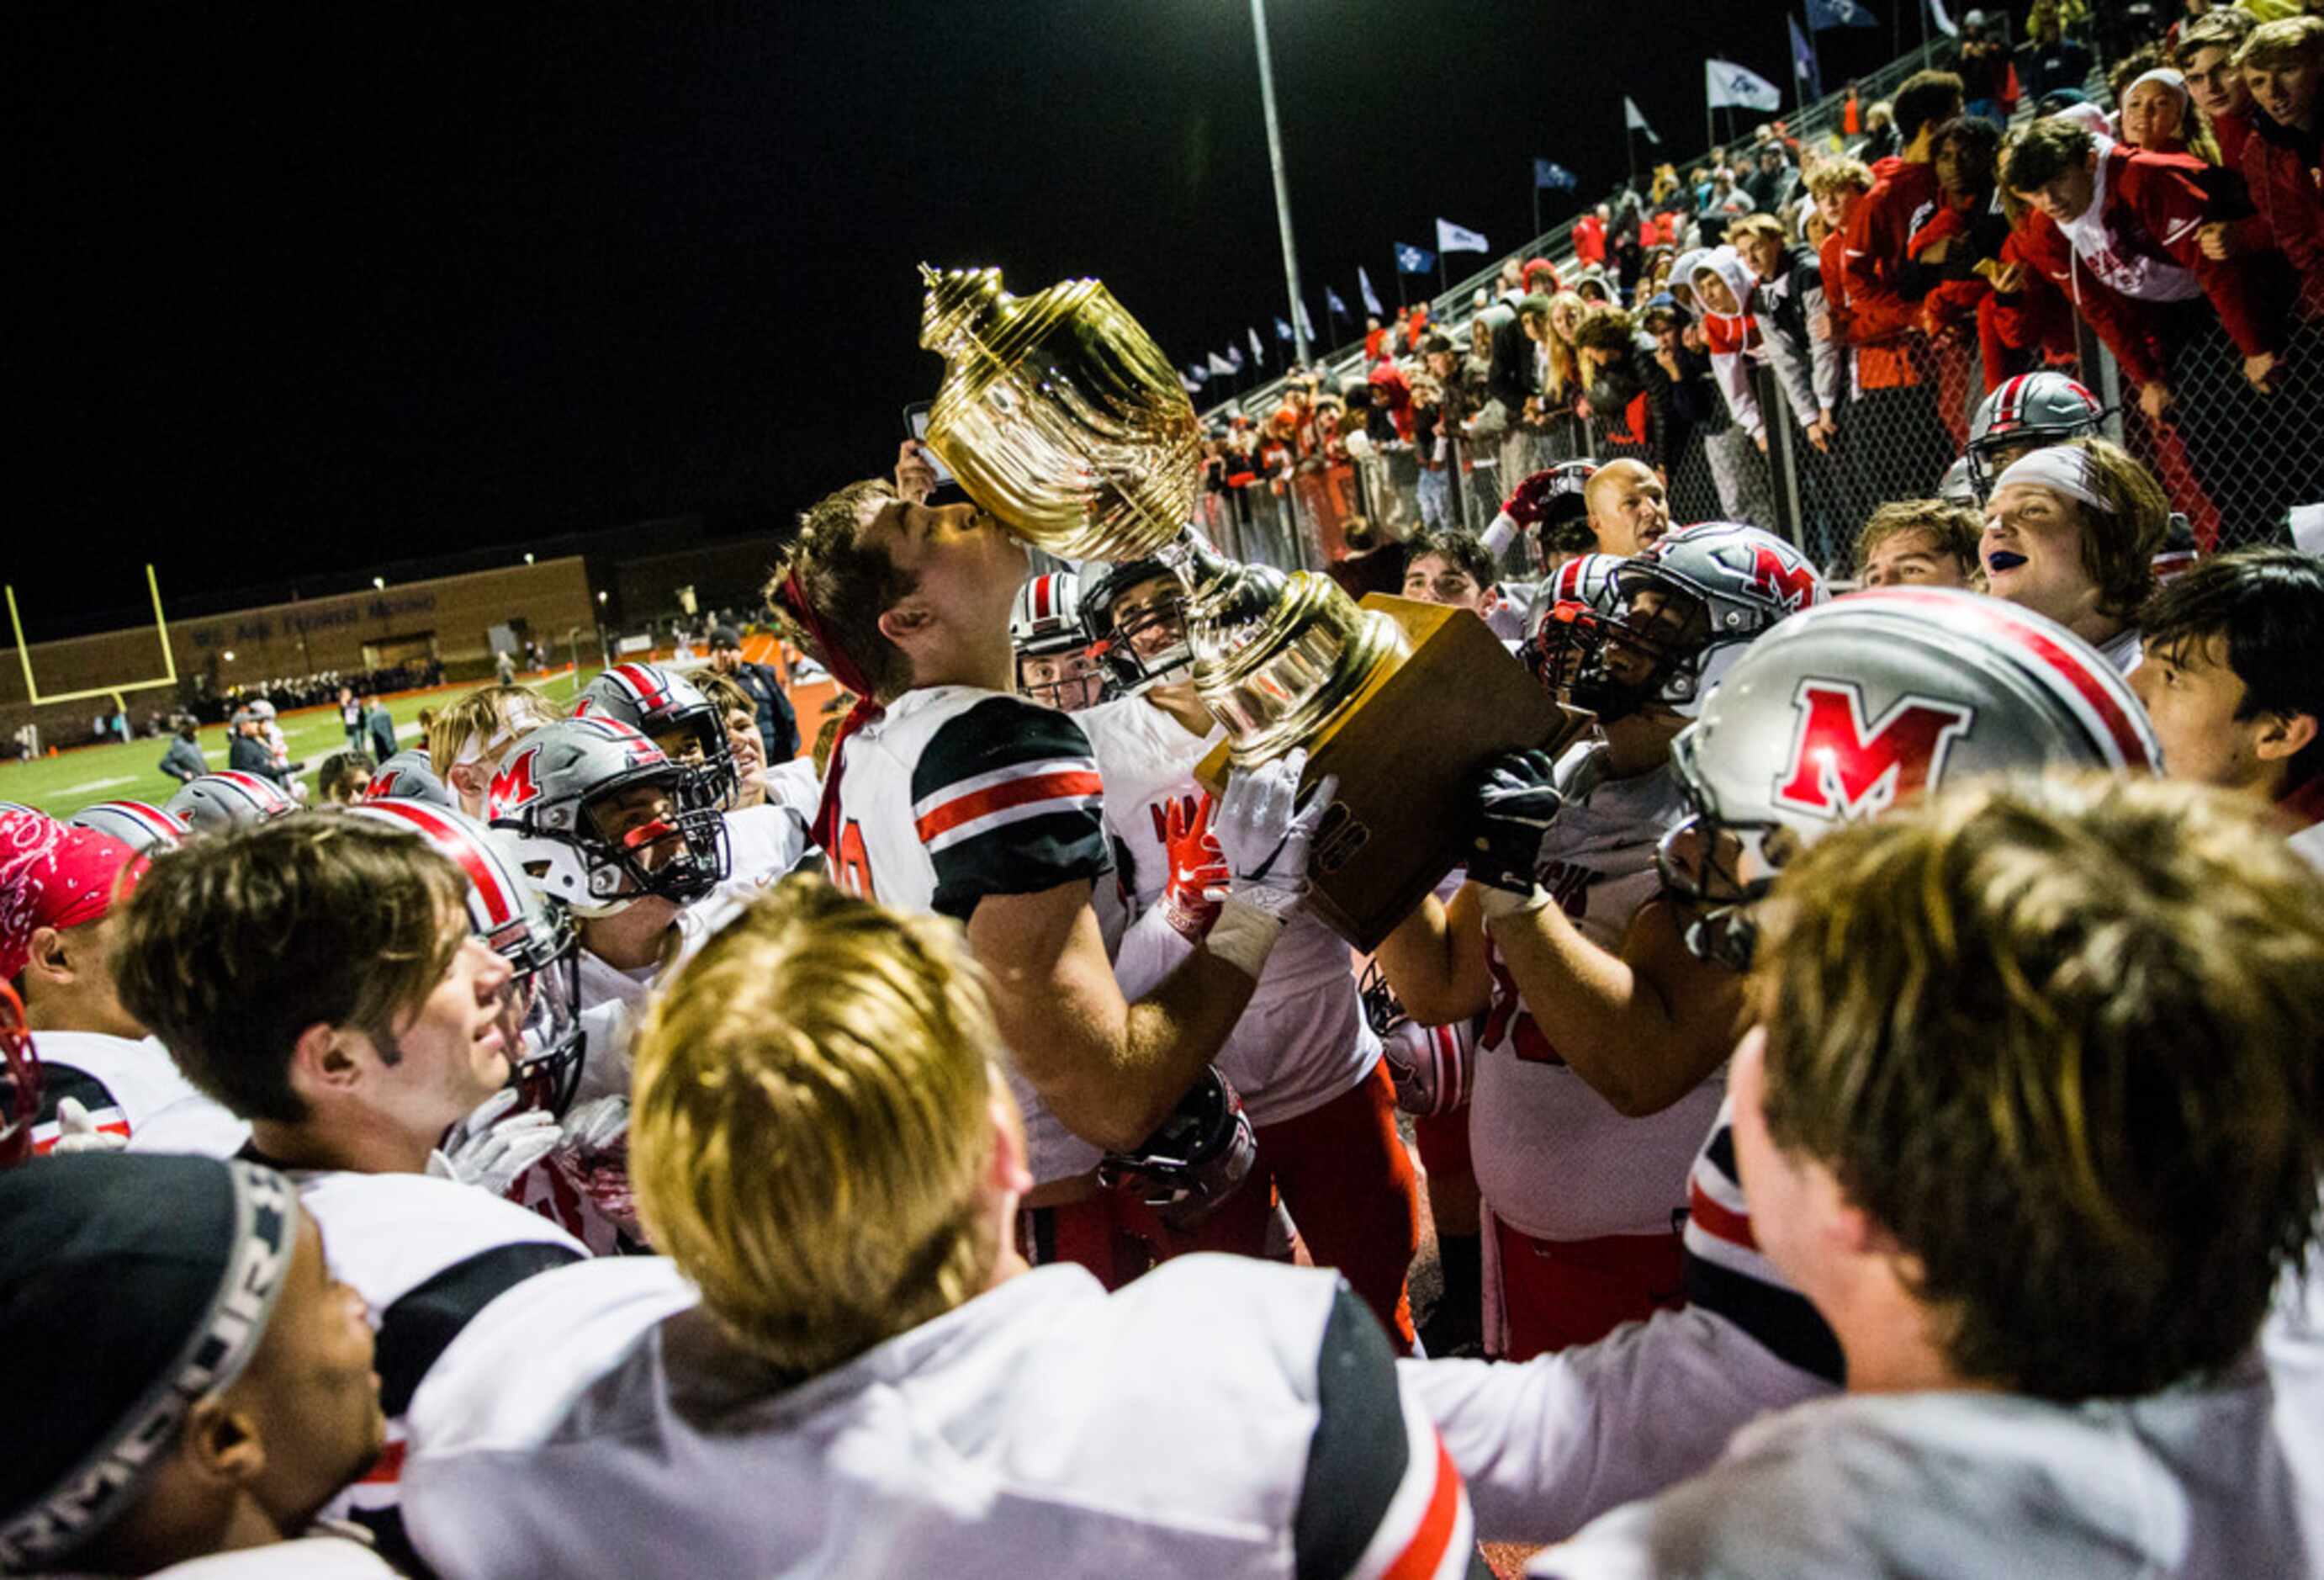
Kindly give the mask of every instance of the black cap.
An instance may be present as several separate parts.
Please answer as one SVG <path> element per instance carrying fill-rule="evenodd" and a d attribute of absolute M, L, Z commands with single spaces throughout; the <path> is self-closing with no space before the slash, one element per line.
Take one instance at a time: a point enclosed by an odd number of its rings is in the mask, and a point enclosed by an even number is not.
<path fill-rule="evenodd" d="M 739 648 L 742 642 L 739 631 L 732 625 L 722 624 L 714 628 L 710 636 L 710 645 L 714 648 Z"/>
<path fill-rule="evenodd" d="M 0 1174 L 0 1345 L 17 1358 L 0 1438 L 0 1568 L 12 1573 L 51 1568 L 137 1501 L 148 1474 L 163 1462 L 191 1405 L 235 1381 L 260 1346 L 291 1260 L 298 1218 L 293 1189 L 281 1175 L 245 1162 L 161 1154 L 93 1153 L 45 1158 Z"/>

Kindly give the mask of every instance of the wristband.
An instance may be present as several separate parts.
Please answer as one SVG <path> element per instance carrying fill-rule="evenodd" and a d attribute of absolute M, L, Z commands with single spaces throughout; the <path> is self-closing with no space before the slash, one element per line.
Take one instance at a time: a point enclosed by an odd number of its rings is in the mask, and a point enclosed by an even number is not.
<path fill-rule="evenodd" d="M 1480 907 L 1487 924 L 1515 916 L 1530 914 L 1547 908 L 1554 898 L 1537 884 L 1524 895 L 1489 885 L 1480 885 Z"/>
<path fill-rule="evenodd" d="M 1259 979 L 1267 959 L 1285 927 L 1283 919 L 1231 895 L 1221 901 L 1218 914 L 1204 944 L 1208 952 L 1249 976 L 1255 983 Z"/>

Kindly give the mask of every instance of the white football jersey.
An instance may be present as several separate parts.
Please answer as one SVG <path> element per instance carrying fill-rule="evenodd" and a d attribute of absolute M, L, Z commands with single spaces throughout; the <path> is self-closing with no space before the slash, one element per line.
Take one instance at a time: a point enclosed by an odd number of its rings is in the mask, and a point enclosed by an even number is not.
<path fill-rule="evenodd" d="M 193 1086 L 181 1073 L 167 1049 L 156 1039 L 130 1039 L 93 1032 L 43 1030 L 33 1035 L 34 1049 L 42 1065 L 42 1112 L 32 1133 L 35 1150 L 47 1152 L 58 1141 L 57 1106 L 68 1096 L 78 1102 L 100 1131 L 128 1137 L 128 1150 L 189 1153 L 222 1159 L 233 1157 L 248 1140 L 248 1124 Z"/>
<path fill-rule="evenodd" d="M 1488 946 L 1493 999 L 1480 1041 L 1471 1124 L 1471 1156 L 1481 1193 L 1495 1216 L 1529 1236 L 1551 1241 L 1669 1233 L 1685 1199 L 1689 1163 L 1710 1128 L 1724 1090 L 1724 1069 L 1659 1114 L 1626 1118 L 1560 1058 L 1526 1009 L 1498 950 Z M 1644 776 L 1601 783 L 1586 801 L 1560 814 L 1572 857 L 1543 880 L 1584 938 L 1615 952 L 1636 912 L 1660 892 L 1655 845 L 1684 813 L 1674 776 L 1665 766 Z"/>
<path fill-rule="evenodd" d="M 545 1218 L 473 1186 L 420 1175 L 284 1169 L 321 1232 L 331 1274 L 361 1295 L 377 1337 L 374 1363 L 388 1424 L 387 1446 L 374 1469 L 326 1506 L 325 1516 L 350 1520 L 368 1528 L 391 1557 L 401 1551 L 401 1476 L 408 1440 L 404 1417 L 418 1386 L 461 1329 L 496 1298 L 524 1280 L 587 1257 L 580 1243 Z M 243 1155 L 259 1163 L 270 1161 L 246 1150 Z"/>
<path fill-rule="evenodd" d="M 633 968 L 618 967 L 608 963 L 584 947 L 578 953 L 579 1006 L 585 1011 L 608 1003 L 639 1007 L 663 966 L 659 963 Z"/>
<path fill-rule="evenodd" d="M 1071 717 L 1007 694 L 947 685 L 909 691 L 844 741 L 833 770 L 839 785 L 839 848 L 825 852 L 835 882 L 905 911 L 935 911 L 965 922 L 983 896 L 1037 893 L 1073 881 L 1102 882 L 1111 868 L 1100 818 L 1101 781 L 1086 739 Z M 1024 1115 L 1036 1183 L 1078 1178 L 1095 1169 L 1101 1150 L 1070 1132 L 1047 1108 L 1031 1085 L 1012 1068 L 1007 1076 Z"/>
<path fill-rule="evenodd" d="M 737 895 L 745 901 L 779 882 L 797 867 L 811 847 L 807 831 L 813 808 L 804 816 L 788 805 L 769 803 L 723 813 L 730 853 L 730 873 L 715 893 Z"/>
<path fill-rule="evenodd" d="M 1349 946 L 1319 919 L 1304 910 L 1291 919 L 1269 954 L 1250 1003 L 1215 1059 L 1256 1126 L 1282 1123 L 1328 1103 L 1364 1081 L 1381 1055 L 1379 1042 L 1362 1014 Z M 1193 768 L 1225 737 L 1222 727 L 1195 737 L 1161 709 L 1134 696 L 1111 702 L 1074 716 L 1091 742 L 1104 784 L 1104 824 L 1139 911 L 1149 911 L 1160 902 L 1168 881 L 1165 827 L 1173 807 L 1191 820 L 1206 794 L 1193 780 Z M 1159 944 L 1146 960 L 1122 963 L 1136 974 L 1122 982 L 1125 996 L 1139 997 L 1193 952 L 1194 946 L 1167 929 L 1145 935 Z"/>
<path fill-rule="evenodd" d="M 1420 1409 L 1400 1398 L 1385 1336 L 1334 1276 L 1240 1258 L 1200 1254 L 1174 1261 L 1111 1297 L 1084 1269 L 1064 1264 L 1033 1270 L 817 1377 L 774 1379 L 725 1341 L 672 1266 L 649 1258 L 596 1261 L 550 1274 L 506 1296 L 456 1339 L 414 1402 L 404 1512 L 416 1548 L 444 1580 L 664 1575 L 1026 1580 L 1029 1576 L 1435 1576 L 1464 1574 L 1474 1548 L 1459 1476 Z"/>

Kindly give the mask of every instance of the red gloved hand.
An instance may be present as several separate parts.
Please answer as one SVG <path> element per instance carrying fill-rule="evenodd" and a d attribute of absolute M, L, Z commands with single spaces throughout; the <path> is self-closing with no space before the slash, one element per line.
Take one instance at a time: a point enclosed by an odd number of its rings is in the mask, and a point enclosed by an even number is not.
<path fill-rule="evenodd" d="M 1231 877 L 1221 846 L 1210 827 L 1213 807 L 1213 797 L 1204 791 L 1190 815 L 1184 799 L 1172 800 L 1167 812 L 1165 838 L 1166 882 L 1162 902 L 1168 923 L 1190 942 L 1198 943 L 1206 936 L 1219 911 L 1219 901 Z"/>
<path fill-rule="evenodd" d="M 1556 469 L 1552 468 L 1536 472 L 1524 479 L 1502 504 L 1501 511 L 1521 525 L 1530 526 L 1537 523 L 1545 513 L 1559 480 Z"/>

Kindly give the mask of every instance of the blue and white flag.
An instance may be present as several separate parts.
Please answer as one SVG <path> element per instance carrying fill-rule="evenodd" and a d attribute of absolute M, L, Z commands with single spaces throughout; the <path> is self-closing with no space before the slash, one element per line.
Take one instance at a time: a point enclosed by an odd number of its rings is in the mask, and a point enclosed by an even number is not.
<path fill-rule="evenodd" d="M 1399 273 L 1408 274 L 1425 274 L 1435 267 L 1436 258 L 1434 254 L 1412 245 L 1400 243 L 1395 245 L 1395 254 Z"/>
<path fill-rule="evenodd" d="M 1360 265 L 1358 273 L 1358 280 L 1360 296 L 1369 313 L 1375 316 L 1383 316 L 1385 311 L 1364 269 Z"/>
<path fill-rule="evenodd" d="M 1247 335 L 1249 343 L 1251 348 L 1254 365 L 1262 364 L 1266 361 L 1266 350 L 1255 328 L 1247 327 Z"/>
<path fill-rule="evenodd" d="M 1205 381 L 1207 374 L 1200 364 L 1191 364 L 1183 371 L 1183 380 L 1190 390 L 1199 389 Z"/>
<path fill-rule="evenodd" d="M 1868 9 L 1856 0 L 1803 0 L 1810 30 L 1823 31 L 1837 27 L 1876 28 L 1878 21 Z"/>
<path fill-rule="evenodd" d="M 1659 145 L 1660 140 L 1631 97 L 1624 96 L 1626 132 L 1636 131 L 1641 134 L 1652 143 Z"/>
<path fill-rule="evenodd" d="M 1297 323 L 1302 333 L 1312 343 L 1318 338 L 1311 314 L 1305 307 L 1303 300 L 1294 302 Z"/>
<path fill-rule="evenodd" d="M 1783 95 L 1775 86 L 1748 69 L 1730 62 L 1711 59 L 1705 60 L 1705 79 L 1709 106 L 1774 111 L 1780 107 Z"/>
<path fill-rule="evenodd" d="M 1486 252 L 1489 250 L 1489 244 L 1483 236 L 1440 217 L 1436 221 L 1437 249 L 1445 253 L 1470 251 Z"/>
<path fill-rule="evenodd" d="M 1534 162 L 1535 181 L 1536 189 L 1567 191 L 1574 190 L 1578 186 L 1578 180 L 1573 173 L 1554 162 L 1537 157 Z"/>
<path fill-rule="evenodd" d="M 1286 342 L 1294 340 L 1294 332 L 1290 324 L 1278 315 L 1273 319 L 1277 339 Z"/>
<path fill-rule="evenodd" d="M 1334 289 L 1327 285 L 1325 291 L 1327 312 L 1336 319 L 1348 319 L 1351 317 L 1349 308 Z"/>
<path fill-rule="evenodd" d="M 1240 346 L 1231 341 L 1225 358 L 1231 371 L 1238 374 L 1241 372 L 1245 365 Z"/>
<path fill-rule="evenodd" d="M 1198 393 L 1202 387 L 1202 381 L 1189 373 L 1182 371 L 1180 374 L 1180 381 L 1184 389 L 1190 394 Z"/>
<path fill-rule="evenodd" d="M 1235 361 L 1231 361 L 1214 352 L 1208 355 L 1207 368 L 1210 374 L 1224 376 L 1231 376 L 1239 370 L 1239 352 Z"/>
<path fill-rule="evenodd" d="M 1812 45 L 1796 20 L 1787 15 L 1794 72 L 1803 102 L 1822 97 L 1818 63 Z"/>

